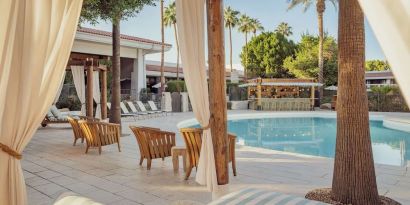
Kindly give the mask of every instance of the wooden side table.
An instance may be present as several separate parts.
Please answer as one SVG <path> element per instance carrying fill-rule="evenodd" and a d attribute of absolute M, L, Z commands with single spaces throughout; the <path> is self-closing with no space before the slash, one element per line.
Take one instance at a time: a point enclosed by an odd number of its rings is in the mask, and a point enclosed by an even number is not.
<path fill-rule="evenodd" d="M 179 156 L 182 156 L 183 161 L 183 165 L 184 171 L 185 173 L 187 168 L 186 154 L 187 152 L 185 147 L 177 146 L 175 146 L 171 148 L 171 152 L 173 165 L 174 170 L 176 173 L 179 169 Z"/>

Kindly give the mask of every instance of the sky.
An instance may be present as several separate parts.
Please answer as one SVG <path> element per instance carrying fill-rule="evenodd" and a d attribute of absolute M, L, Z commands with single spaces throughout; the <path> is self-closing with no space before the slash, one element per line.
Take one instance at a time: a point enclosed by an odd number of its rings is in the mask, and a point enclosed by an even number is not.
<path fill-rule="evenodd" d="M 288 5 L 287 0 L 224 0 L 224 7 L 230 6 L 234 9 L 249 16 L 260 20 L 266 31 L 273 31 L 280 22 L 286 22 L 292 27 L 293 35 L 289 37 L 296 42 L 300 40 L 301 34 L 306 33 L 317 35 L 318 30 L 316 10 L 314 4 L 305 12 L 303 12 L 303 7 L 299 6 L 291 10 L 287 11 Z M 121 22 L 121 33 L 124 34 L 161 41 L 160 13 L 159 2 L 157 2 L 157 7 L 147 6 L 138 14 L 134 17 Z M 366 41 L 366 60 L 376 59 L 385 60 L 385 57 L 368 23 L 365 21 Z M 331 3 L 327 3 L 327 7 L 324 16 L 324 29 L 330 36 L 337 37 L 337 26 L 338 18 L 337 9 Z M 234 29 L 232 33 L 233 51 L 233 60 L 234 68 L 241 69 L 239 56 L 242 47 L 245 43 L 245 38 L 243 34 Z M 110 23 L 102 22 L 96 25 L 83 24 L 83 26 L 107 31 L 111 31 L 112 28 Z M 173 28 L 169 27 L 165 29 L 165 42 L 175 45 L 175 39 Z M 165 53 L 165 61 L 175 63 L 177 58 L 177 54 L 175 46 L 171 50 Z M 229 38 L 227 29 L 225 35 L 225 40 L 226 64 L 229 64 Z M 151 54 L 146 56 L 146 60 L 160 61 L 160 54 Z M 168 5 L 172 0 L 164 0 L 164 5 Z"/>

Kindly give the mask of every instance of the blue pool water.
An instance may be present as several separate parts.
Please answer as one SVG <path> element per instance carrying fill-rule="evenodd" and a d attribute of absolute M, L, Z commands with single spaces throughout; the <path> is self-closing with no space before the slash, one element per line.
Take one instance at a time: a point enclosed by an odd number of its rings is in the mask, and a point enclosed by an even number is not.
<path fill-rule="evenodd" d="M 296 118 L 276 118 L 254 119 L 232 120 L 228 121 L 228 131 L 237 134 L 239 144 L 256 147 L 260 147 L 269 149 L 303 154 L 317 156 L 329 157 L 333 158 L 335 153 L 336 125 L 336 119 L 332 118 L 306 117 L 300 117 Z M 382 121 L 370 121 L 372 144 L 375 163 L 401 166 L 405 166 L 410 157 L 410 133 L 391 129 L 384 127 Z"/>

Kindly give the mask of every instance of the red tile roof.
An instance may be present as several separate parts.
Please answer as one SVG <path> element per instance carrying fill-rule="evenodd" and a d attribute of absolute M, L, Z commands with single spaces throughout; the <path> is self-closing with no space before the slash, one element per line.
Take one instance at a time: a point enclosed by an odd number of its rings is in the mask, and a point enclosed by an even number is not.
<path fill-rule="evenodd" d="M 81 32 L 91 34 L 103 36 L 112 37 L 112 33 L 110 32 L 94 29 L 82 27 L 77 29 L 77 32 Z M 162 43 L 157 41 L 155 41 L 148 39 L 140 38 L 138 37 L 121 34 L 120 38 L 125 40 L 129 40 L 138 42 L 147 43 L 153 44 L 162 45 Z M 165 42 L 165 46 L 173 46 L 170 44 L 166 44 Z"/>

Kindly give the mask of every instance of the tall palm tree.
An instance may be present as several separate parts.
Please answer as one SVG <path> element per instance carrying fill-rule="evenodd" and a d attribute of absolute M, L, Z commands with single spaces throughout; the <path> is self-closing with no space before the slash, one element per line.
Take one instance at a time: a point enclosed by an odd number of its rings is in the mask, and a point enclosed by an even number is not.
<path fill-rule="evenodd" d="M 319 83 L 324 83 L 324 67 L 323 46 L 324 39 L 323 22 L 323 17 L 326 7 L 325 1 L 329 1 L 330 2 L 336 7 L 338 0 L 288 0 L 289 4 L 288 10 L 289 9 L 291 9 L 300 4 L 304 5 L 304 12 L 306 12 L 309 7 L 315 2 L 316 2 L 316 9 L 318 17 L 319 40 L 318 62 L 319 70 L 319 76 L 318 74 Z M 322 100 L 323 96 L 323 85 L 320 89 L 320 97 Z"/>
<path fill-rule="evenodd" d="M 247 45 L 248 43 L 248 33 L 253 31 L 251 25 L 252 21 L 250 17 L 245 14 L 242 14 L 239 19 L 239 26 L 238 28 L 239 32 L 244 33 L 245 35 L 245 59 L 244 72 L 244 76 L 245 80 L 247 79 L 247 75 L 248 57 Z"/>
<path fill-rule="evenodd" d="M 287 37 L 293 34 L 292 29 L 292 27 L 287 24 L 289 23 L 282 22 L 276 27 L 275 32 L 279 33 L 286 37 Z"/>
<path fill-rule="evenodd" d="M 239 21 L 238 14 L 239 16 L 239 11 L 234 10 L 230 7 L 229 6 L 224 10 L 225 28 L 226 26 L 229 30 L 229 36 L 230 54 L 230 62 L 231 74 L 233 70 L 232 55 L 232 28 L 236 27 L 238 25 Z"/>
<path fill-rule="evenodd" d="M 264 28 L 261 23 L 258 19 L 251 19 L 251 29 L 254 35 L 255 38 L 256 36 L 256 32 L 259 31 L 263 31 L 264 29 Z"/>
<path fill-rule="evenodd" d="M 339 59 L 337 113 L 337 128 L 336 151 L 334 165 L 334 170 L 332 188 L 332 198 L 344 204 L 359 204 L 364 205 L 381 204 L 379 200 L 372 150 L 369 126 L 368 100 L 365 83 L 365 40 L 364 15 L 357 0 L 343 0 L 339 2 L 339 18 L 338 41 Z"/>
<path fill-rule="evenodd" d="M 176 64 L 177 72 L 177 80 L 179 80 L 179 57 L 180 53 L 179 48 L 179 42 L 177 32 L 177 28 L 176 11 L 176 7 L 175 0 L 174 2 L 169 5 L 169 6 L 165 8 L 164 18 L 164 22 L 165 26 L 169 27 L 173 26 L 176 43 L 177 55 L 177 66 Z"/>
<path fill-rule="evenodd" d="M 161 15 L 160 13 L 161 21 L 161 58 L 161 65 L 160 70 L 161 74 L 160 81 L 161 85 L 160 89 L 160 93 L 164 92 L 165 90 L 165 86 L 164 69 L 164 62 L 165 46 L 165 42 L 164 25 L 164 0 L 160 0 L 160 7 Z"/>

